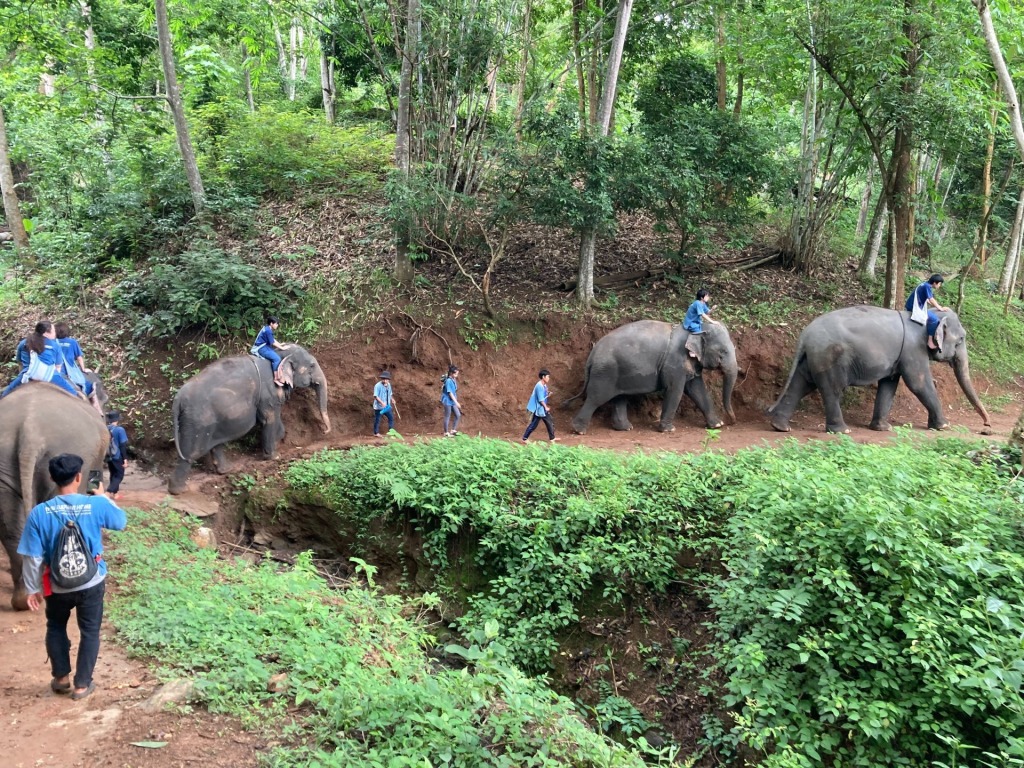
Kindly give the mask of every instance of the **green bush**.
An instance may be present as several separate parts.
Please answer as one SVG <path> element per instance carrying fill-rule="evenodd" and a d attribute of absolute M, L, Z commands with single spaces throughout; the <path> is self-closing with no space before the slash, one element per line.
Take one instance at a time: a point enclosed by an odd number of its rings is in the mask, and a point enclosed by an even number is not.
<path fill-rule="evenodd" d="M 406 619 L 402 600 L 356 586 L 331 591 L 316 573 L 308 553 L 299 557 L 293 570 L 280 571 L 268 561 L 255 569 L 243 561 L 220 561 L 215 550 L 196 550 L 178 514 L 132 512 L 132 530 L 114 536 L 115 566 L 119 587 L 109 609 L 121 642 L 134 653 L 158 658 L 166 675 L 194 677 L 196 696 L 212 710 L 240 715 L 247 726 L 264 728 L 281 745 L 267 757 L 267 764 L 284 768 L 307 766 L 357 768 L 447 766 L 463 768 L 529 766 L 575 766 L 579 768 L 642 768 L 643 760 L 590 730 L 574 711 L 571 703 L 504 662 L 492 632 L 481 632 L 468 647 L 448 647 L 449 654 L 463 657 L 465 669 L 440 668 L 423 651 L 434 642 L 417 621 Z M 268 693 L 268 679 L 283 672 L 287 677 L 280 692 Z"/>
<path fill-rule="evenodd" d="M 382 176 L 391 165 L 394 139 L 372 126 L 335 127 L 324 124 L 322 116 L 304 112 L 276 112 L 267 110 L 247 115 L 242 120 L 232 123 L 217 145 L 218 171 L 240 190 L 248 194 L 271 193 L 281 195 L 293 194 L 297 188 L 315 186 L 353 190 Z"/>
<path fill-rule="evenodd" d="M 501 627 L 501 637 L 515 661 L 532 670 L 547 669 L 557 648 L 557 636 L 577 621 L 579 605 L 590 596 L 613 602 L 641 589 L 663 590 L 677 575 L 676 556 L 683 547 L 695 546 L 710 524 L 703 513 L 711 468 L 697 469 L 698 459 L 672 454 L 623 456 L 608 452 L 540 445 L 523 448 L 503 441 L 469 439 L 327 452 L 291 466 L 286 475 L 291 486 L 332 509 L 345 521 L 393 516 L 409 518 L 423 533 L 425 554 L 438 574 L 463 572 L 468 564 L 482 575 L 486 586 L 466 596 L 466 612 L 457 622 L 463 632 L 479 631 L 492 621 Z M 472 564 L 449 562 L 450 544 L 467 533 L 474 540 Z M 451 578 L 448 587 L 459 596 L 470 586 Z M 711 466 L 725 460 L 720 457 L 703 457 Z"/>
<path fill-rule="evenodd" d="M 741 739 L 769 754 L 767 766 L 868 766 L 927 765 L 951 755 L 951 742 L 994 755 L 1024 757 L 1024 643 L 1024 540 L 1019 496 L 1008 495 L 992 464 L 968 458 L 966 443 L 952 440 L 909 442 L 888 446 L 859 446 L 845 440 L 738 455 L 723 501 L 736 509 L 724 532 L 726 576 L 712 593 L 720 630 L 722 665 L 728 674 L 726 703 L 738 709 Z"/>
<path fill-rule="evenodd" d="M 148 272 L 136 272 L 118 284 L 114 297 L 115 305 L 123 311 L 136 315 L 135 335 L 170 336 L 186 329 L 202 329 L 210 334 L 225 335 L 262 325 L 267 312 L 286 318 L 295 314 L 295 301 L 303 295 L 300 285 L 282 271 L 262 269 L 242 260 L 238 254 L 201 244 L 184 253 L 156 261 Z"/>

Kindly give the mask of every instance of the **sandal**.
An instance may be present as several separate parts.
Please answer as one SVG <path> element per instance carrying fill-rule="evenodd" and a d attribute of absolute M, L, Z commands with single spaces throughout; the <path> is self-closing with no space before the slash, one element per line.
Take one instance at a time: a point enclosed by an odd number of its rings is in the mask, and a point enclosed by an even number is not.
<path fill-rule="evenodd" d="M 70 681 L 62 683 L 58 682 L 57 678 L 53 678 L 50 684 L 50 688 L 54 693 L 63 695 L 69 693 L 71 690 L 71 683 Z"/>
<path fill-rule="evenodd" d="M 71 699 L 76 701 L 81 700 L 87 697 L 93 693 L 95 688 L 95 683 L 90 683 L 86 689 L 80 691 L 76 689 L 71 695 Z"/>

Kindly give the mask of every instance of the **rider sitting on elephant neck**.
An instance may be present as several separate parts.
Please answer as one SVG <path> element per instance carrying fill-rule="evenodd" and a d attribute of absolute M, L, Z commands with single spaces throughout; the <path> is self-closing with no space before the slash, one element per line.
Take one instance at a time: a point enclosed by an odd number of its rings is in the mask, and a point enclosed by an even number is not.
<path fill-rule="evenodd" d="M 24 350 L 28 355 L 28 361 L 15 379 L 0 396 L 4 396 L 21 384 L 31 381 L 40 381 L 54 384 L 75 397 L 84 397 L 74 385 L 63 376 L 63 354 L 56 342 L 54 325 L 46 320 L 38 322 L 33 331 L 26 337 Z"/>
<path fill-rule="evenodd" d="M 92 371 L 85 366 L 82 350 L 77 339 L 73 338 L 68 325 L 63 322 L 57 322 L 55 326 L 56 341 L 62 352 L 62 356 L 67 376 L 87 397 L 91 398 L 94 387 L 93 383 L 84 376 Z"/>
<path fill-rule="evenodd" d="M 907 311 L 912 313 L 912 320 L 921 324 L 921 320 L 914 317 L 923 313 L 927 307 L 932 307 L 938 311 L 947 312 L 951 310 L 941 305 L 934 296 L 934 292 L 943 284 L 944 278 L 938 273 L 931 275 L 927 281 L 921 283 L 907 299 L 905 307 Z M 935 334 L 939 324 L 939 316 L 928 309 L 926 325 L 927 341 L 928 348 L 934 350 L 938 348 L 935 342 Z"/>
<path fill-rule="evenodd" d="M 275 350 L 284 350 L 289 347 L 275 341 L 274 332 L 279 326 L 279 320 L 273 316 L 267 316 L 265 325 L 257 336 L 250 353 L 256 356 L 262 357 L 270 361 L 272 368 L 275 384 L 279 386 L 286 385 L 279 370 L 281 358 Z"/>
<path fill-rule="evenodd" d="M 714 323 L 715 321 L 710 318 L 710 312 L 715 308 L 708 305 L 710 294 L 707 290 L 702 288 L 696 292 L 696 300 L 689 306 L 682 324 L 684 329 L 692 333 L 702 333 L 704 320 Z"/>

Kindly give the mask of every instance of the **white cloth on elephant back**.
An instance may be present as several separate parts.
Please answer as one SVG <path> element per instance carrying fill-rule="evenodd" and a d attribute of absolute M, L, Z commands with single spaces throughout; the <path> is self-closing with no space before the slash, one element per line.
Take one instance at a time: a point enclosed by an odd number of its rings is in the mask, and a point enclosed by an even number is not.
<path fill-rule="evenodd" d="M 910 319 L 914 322 L 920 325 L 926 325 L 928 318 L 928 313 L 926 304 L 920 300 L 919 292 L 915 288 L 914 295 L 914 304 Z"/>

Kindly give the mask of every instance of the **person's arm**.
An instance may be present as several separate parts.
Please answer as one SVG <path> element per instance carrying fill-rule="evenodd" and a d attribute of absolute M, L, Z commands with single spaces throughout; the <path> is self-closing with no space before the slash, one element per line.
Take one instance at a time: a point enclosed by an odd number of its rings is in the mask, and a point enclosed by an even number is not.
<path fill-rule="evenodd" d="M 933 307 L 939 311 L 947 312 L 951 310 L 950 309 L 941 305 L 933 295 L 927 300 L 927 304 Z"/>
<path fill-rule="evenodd" d="M 83 356 L 80 355 L 74 359 L 77 366 L 82 372 L 87 373 L 92 373 L 91 369 L 87 368 L 85 365 Z"/>

